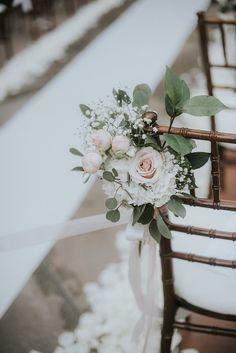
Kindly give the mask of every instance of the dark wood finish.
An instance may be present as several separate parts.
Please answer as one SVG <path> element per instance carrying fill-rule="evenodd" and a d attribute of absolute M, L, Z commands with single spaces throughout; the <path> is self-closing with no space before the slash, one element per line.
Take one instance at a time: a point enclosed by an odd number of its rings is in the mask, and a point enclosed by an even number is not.
<path fill-rule="evenodd" d="M 198 23 L 199 35 L 203 69 L 205 74 L 207 86 L 208 94 L 210 95 L 214 95 L 214 89 L 217 88 L 228 90 L 236 92 L 236 85 L 223 85 L 215 83 L 212 76 L 211 69 L 214 67 L 227 69 L 236 71 L 236 65 L 230 64 L 228 60 L 228 56 L 226 44 L 226 37 L 227 33 L 224 29 L 229 26 L 234 26 L 236 31 L 236 20 L 228 20 L 217 18 L 208 18 L 204 12 L 198 12 Z M 224 62 L 223 64 L 215 63 L 210 62 L 209 57 L 209 47 L 208 28 L 213 26 L 219 29 L 220 35 L 220 44 L 222 48 Z M 213 115 L 211 118 L 211 127 L 212 131 L 215 131 L 217 127 L 215 118 Z M 225 163 L 225 148 L 221 147 L 222 150 L 221 155 L 221 164 Z M 220 166 L 222 178 L 221 186 L 224 187 L 224 180 L 223 169 L 222 165 Z M 213 191 L 213 195 L 217 196 L 216 195 L 216 191 Z"/>
<path fill-rule="evenodd" d="M 174 291 L 173 264 L 173 258 L 177 261 L 187 261 L 204 264 L 210 266 L 215 266 L 236 269 L 236 261 L 209 257 L 181 252 L 172 251 L 171 244 L 171 240 L 162 237 L 160 244 L 160 255 L 162 267 L 162 275 L 164 298 L 164 309 L 161 346 L 161 353 L 170 353 L 170 346 L 174 328 L 185 329 L 190 331 L 214 335 L 221 335 L 227 337 L 236 337 L 236 330 L 220 327 L 198 324 L 194 324 L 189 322 L 181 323 L 175 321 L 175 316 L 177 309 L 181 307 L 205 316 L 221 320 L 236 322 L 236 315 L 228 315 L 211 311 L 197 306 L 193 303 L 189 303 L 183 298 L 178 297 Z M 206 131 L 182 128 L 172 128 L 170 129 L 166 126 L 158 126 L 158 134 L 169 133 L 179 135 L 190 138 L 205 140 L 211 142 L 211 158 L 212 180 L 212 198 L 208 198 L 194 199 L 190 197 L 182 197 L 183 203 L 197 207 L 204 207 L 218 210 L 223 209 L 225 210 L 236 211 L 236 201 L 221 200 L 220 184 L 219 161 L 218 142 L 236 143 L 236 134 L 230 134 L 213 131 Z M 167 220 L 167 224 L 170 229 L 186 234 L 186 236 L 192 236 L 197 235 L 211 238 L 222 239 L 229 241 L 236 241 L 236 232 L 227 232 L 219 230 L 197 227 L 189 225 L 184 225 L 174 224 Z"/>

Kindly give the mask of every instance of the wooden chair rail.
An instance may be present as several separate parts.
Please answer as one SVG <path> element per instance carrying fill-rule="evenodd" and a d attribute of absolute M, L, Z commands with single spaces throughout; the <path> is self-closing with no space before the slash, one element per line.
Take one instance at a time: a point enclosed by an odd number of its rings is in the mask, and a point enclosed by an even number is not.
<path fill-rule="evenodd" d="M 213 63 L 209 63 L 209 65 L 210 67 L 223 68 L 231 69 L 236 70 L 236 65 L 228 64 L 229 63 L 225 64 L 218 64 L 214 63 L 213 65 Z"/>
<path fill-rule="evenodd" d="M 172 251 L 168 253 L 161 254 L 161 258 L 163 258 L 163 260 L 172 258 L 173 259 L 177 259 L 185 261 L 194 262 L 205 264 L 211 266 L 216 266 L 230 268 L 235 269 L 236 267 L 236 261 L 234 260 L 228 260 L 215 258 L 211 258 L 190 253 L 184 253 Z"/>
<path fill-rule="evenodd" d="M 220 239 L 232 241 L 236 241 L 236 232 L 228 232 L 214 229 L 210 229 L 198 227 L 187 225 L 182 225 L 170 223 L 169 226 L 170 230 L 176 231 L 182 233 L 184 233 L 193 235 L 197 235 L 210 238 L 216 239 Z"/>
<path fill-rule="evenodd" d="M 181 135 L 185 137 L 190 138 L 201 140 L 207 140 L 213 142 L 219 142 L 236 143 L 236 134 L 225 133 L 221 132 L 213 131 L 199 130 L 186 128 L 182 128 L 172 127 L 169 132 L 169 127 L 167 126 L 159 126 L 157 125 L 158 130 L 158 134 L 170 133 L 176 135 Z"/>
<path fill-rule="evenodd" d="M 218 327 L 216 326 L 210 326 L 194 324 L 193 323 L 181 322 L 175 321 L 174 323 L 174 327 L 176 328 L 194 332 L 203 333 L 214 335 L 217 335 L 229 337 L 236 338 L 236 330 Z"/>
<path fill-rule="evenodd" d="M 191 198 L 181 197 L 182 202 L 185 204 L 192 206 L 207 208 L 216 209 L 214 210 L 219 210 L 236 211 L 236 201 L 222 200 L 221 200 L 217 203 L 214 202 L 214 200 L 205 198 L 193 199 Z"/>
<path fill-rule="evenodd" d="M 186 309 L 192 312 L 195 312 L 200 314 L 206 316 L 221 320 L 225 320 L 229 321 L 236 322 L 236 315 L 229 314 L 225 314 L 213 311 L 200 307 L 197 306 L 190 303 L 181 297 L 180 297 L 177 295 L 175 295 L 174 298 L 176 308 L 180 308 L 181 307 Z"/>
<path fill-rule="evenodd" d="M 208 17 L 207 19 L 205 16 L 203 20 L 205 24 L 214 25 L 235 25 L 236 27 L 236 20 L 223 19 L 219 18 L 210 18 Z M 204 12 L 199 12 L 200 16 L 202 13 L 205 14 Z"/>

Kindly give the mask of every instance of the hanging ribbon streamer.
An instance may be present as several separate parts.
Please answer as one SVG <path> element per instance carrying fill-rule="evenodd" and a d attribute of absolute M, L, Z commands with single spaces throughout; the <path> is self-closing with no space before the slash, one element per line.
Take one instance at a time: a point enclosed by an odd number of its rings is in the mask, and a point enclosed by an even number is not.
<path fill-rule="evenodd" d="M 142 335 L 144 340 L 142 353 L 152 353 L 151 344 L 151 335 L 154 322 L 159 324 L 162 318 L 162 314 L 160 309 L 157 304 L 160 302 L 159 298 L 160 288 L 158 288 L 158 276 L 157 255 L 158 247 L 156 243 L 149 234 L 147 227 L 139 224 L 133 226 L 129 223 L 126 230 L 126 238 L 131 241 L 130 247 L 129 270 L 129 278 L 132 290 L 137 304 L 142 314 L 134 329 L 133 335 L 133 339 L 136 340 Z M 157 352 L 157 340 L 155 340 L 154 352 Z"/>

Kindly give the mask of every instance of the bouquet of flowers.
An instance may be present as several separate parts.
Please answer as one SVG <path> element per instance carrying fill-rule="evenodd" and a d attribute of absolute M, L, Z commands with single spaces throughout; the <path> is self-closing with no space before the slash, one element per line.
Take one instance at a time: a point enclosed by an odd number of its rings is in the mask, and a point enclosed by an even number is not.
<path fill-rule="evenodd" d="M 175 75 L 168 67 L 165 76 L 165 107 L 170 120 L 168 133 L 158 135 L 157 113 L 151 110 L 148 105 L 151 94 L 151 90 L 147 84 L 136 85 L 131 98 L 123 89 L 113 89 L 113 96 L 106 102 L 101 101 L 94 105 L 88 106 L 81 103 L 80 108 L 85 117 L 83 134 L 85 132 L 83 153 L 77 149 L 71 147 L 70 152 L 81 157 L 81 164 L 72 170 L 83 172 L 87 181 L 91 174 L 97 174 L 98 178 L 103 179 L 103 188 L 107 196 L 106 205 L 107 209 L 106 218 L 114 223 L 120 220 L 120 207 L 133 208 L 133 225 L 137 222 L 148 226 L 151 235 L 158 243 L 162 235 L 170 239 L 171 235 L 164 216 L 160 209 L 164 205 L 177 216 L 185 217 L 185 209 L 180 197 L 192 195 L 196 186 L 194 176 L 194 170 L 203 166 L 209 160 L 209 153 L 203 152 L 193 152 L 196 145 L 194 140 L 171 134 L 171 128 L 174 121 L 183 112 L 196 116 L 211 116 L 223 109 L 224 105 L 217 99 L 211 96 L 197 96 L 190 98 L 190 92 L 186 83 Z"/>

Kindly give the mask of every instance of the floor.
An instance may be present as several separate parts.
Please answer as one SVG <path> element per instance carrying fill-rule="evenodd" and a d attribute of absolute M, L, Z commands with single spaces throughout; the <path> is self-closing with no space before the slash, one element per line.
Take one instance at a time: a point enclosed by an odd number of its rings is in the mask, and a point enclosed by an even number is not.
<path fill-rule="evenodd" d="M 114 240 L 108 231 L 103 231 L 96 234 L 90 234 L 80 238 L 73 238 L 59 241 L 45 260 L 33 275 L 16 300 L 0 322 L 0 353 L 27 353 L 32 349 L 48 353 L 52 353 L 56 345 L 58 335 L 66 329 L 71 330 L 75 327 L 80 313 L 88 309 L 82 290 L 83 284 L 91 280 L 95 280 L 107 263 L 118 261 L 118 256 L 114 244 Z M 183 333 L 183 340 L 181 348 L 195 347 L 201 353 L 236 353 L 236 340 L 190 333 Z M 197 33 L 193 32 L 175 63 L 174 68 L 177 73 L 185 72 L 193 67 L 198 66 L 196 49 Z M 95 214 L 104 211 L 104 196 L 99 185 L 94 185 L 79 211 L 80 216 Z M 236 190 L 235 186 L 236 174 L 236 166 L 226 166 L 225 171 L 225 179 L 227 186 L 224 191 L 224 197 L 236 200 Z M 19 105 L 24 104 L 30 96 L 23 97 L 19 97 L 6 101 L 3 119 L 8 120 L 15 109 L 16 111 Z M 157 88 L 152 99 L 152 104 L 157 110 L 161 116 L 164 108 L 162 102 L 162 83 Z M 200 318 L 194 314 L 195 321 L 200 323 Z M 98 246 L 106 242 L 106 247 Z M 212 325 L 216 324 L 215 320 Z"/>

